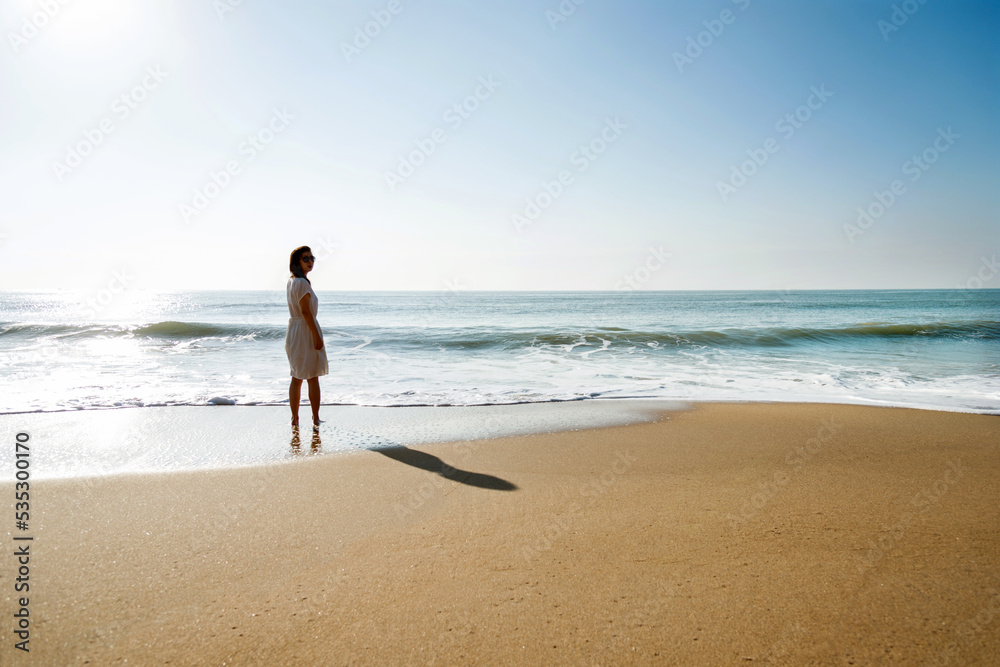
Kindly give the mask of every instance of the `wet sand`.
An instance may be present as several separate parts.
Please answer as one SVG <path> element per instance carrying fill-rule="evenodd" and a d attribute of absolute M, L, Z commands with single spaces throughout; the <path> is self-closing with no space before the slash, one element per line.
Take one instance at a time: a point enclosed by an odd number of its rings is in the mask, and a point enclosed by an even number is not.
<path fill-rule="evenodd" d="M 646 424 L 308 457 L 310 434 L 304 429 L 299 461 L 255 467 L 32 482 L 31 653 L 17 652 L 10 619 L 0 624 L 1 664 L 837 664 L 1000 664 L 1000 417 L 957 413 L 823 404 L 702 404 Z M 0 597 L 7 620 L 15 610 L 13 556 L 0 565 Z M 13 517 L 13 473 L 0 478 L 6 516 Z M 13 519 L 4 528 L 5 552 L 12 552 Z"/>

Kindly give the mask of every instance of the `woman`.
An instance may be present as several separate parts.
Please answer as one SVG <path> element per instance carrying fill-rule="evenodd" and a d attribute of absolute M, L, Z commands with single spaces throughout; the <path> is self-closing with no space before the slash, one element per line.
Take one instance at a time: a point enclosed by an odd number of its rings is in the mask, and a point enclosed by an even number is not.
<path fill-rule="evenodd" d="M 308 383 L 308 396 L 312 411 L 314 428 L 319 424 L 320 391 L 319 376 L 328 374 L 328 364 L 322 332 L 316 320 L 318 301 L 307 275 L 314 266 L 315 258 L 307 245 L 293 250 L 290 259 L 290 270 L 292 274 L 286 286 L 286 293 L 290 317 L 286 334 L 285 347 L 290 366 L 291 383 L 289 389 L 289 399 L 292 416 L 291 425 L 297 426 L 302 382 L 304 378 Z"/>

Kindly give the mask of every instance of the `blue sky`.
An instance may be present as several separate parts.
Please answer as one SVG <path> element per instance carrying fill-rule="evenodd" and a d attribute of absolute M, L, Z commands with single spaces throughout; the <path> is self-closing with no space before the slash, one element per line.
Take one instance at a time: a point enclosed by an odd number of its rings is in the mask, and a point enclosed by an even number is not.
<path fill-rule="evenodd" d="M 320 258 L 313 279 L 320 289 L 613 289 L 627 276 L 640 289 L 932 288 L 960 286 L 1000 249 L 1000 69 L 997 3 L 964 1 L 640 2 L 514 0 L 498 3 L 417 0 L 338 2 L 235 0 L 46 2 L 13 0 L 0 7 L 0 124 L 0 195 L 0 289 L 98 289 L 125 274 L 129 289 L 282 289 L 291 248 L 309 243 Z M 376 36 L 345 50 L 366 27 Z M 858 226 L 859 208 L 875 214 Z M 910 162 L 925 153 L 933 164 Z"/>

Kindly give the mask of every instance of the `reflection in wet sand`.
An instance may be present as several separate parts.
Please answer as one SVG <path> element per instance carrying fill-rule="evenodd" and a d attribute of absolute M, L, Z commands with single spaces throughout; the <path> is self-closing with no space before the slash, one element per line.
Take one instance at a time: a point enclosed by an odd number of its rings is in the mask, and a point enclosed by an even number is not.
<path fill-rule="evenodd" d="M 292 427 L 292 436 L 290 445 L 292 456 L 302 455 L 300 430 L 297 424 Z M 317 454 L 321 453 L 321 440 L 318 427 L 313 426 L 309 454 Z"/>

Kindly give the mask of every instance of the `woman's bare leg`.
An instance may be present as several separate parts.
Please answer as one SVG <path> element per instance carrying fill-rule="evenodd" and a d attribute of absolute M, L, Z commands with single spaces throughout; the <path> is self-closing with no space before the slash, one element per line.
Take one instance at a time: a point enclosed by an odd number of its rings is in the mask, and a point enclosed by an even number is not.
<path fill-rule="evenodd" d="M 302 379 L 292 377 L 289 389 L 289 400 L 292 416 L 292 425 L 298 425 L 298 414 L 300 403 Z"/>
<path fill-rule="evenodd" d="M 313 421 L 314 425 L 318 425 L 320 421 L 319 417 L 320 399 L 321 394 L 319 382 L 319 377 L 307 379 L 308 385 L 308 393 L 310 404 L 312 411 Z"/>

